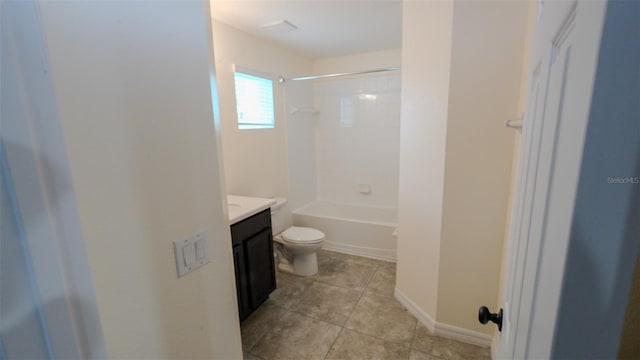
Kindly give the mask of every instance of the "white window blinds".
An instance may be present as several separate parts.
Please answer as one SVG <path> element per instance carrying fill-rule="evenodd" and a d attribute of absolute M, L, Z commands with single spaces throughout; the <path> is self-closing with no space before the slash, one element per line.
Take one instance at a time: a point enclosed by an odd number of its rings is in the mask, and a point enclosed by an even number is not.
<path fill-rule="evenodd" d="M 273 128 L 275 123 L 273 92 L 273 81 L 268 79 L 239 72 L 235 72 L 235 86 L 237 109 L 238 129 L 252 129 Z"/>

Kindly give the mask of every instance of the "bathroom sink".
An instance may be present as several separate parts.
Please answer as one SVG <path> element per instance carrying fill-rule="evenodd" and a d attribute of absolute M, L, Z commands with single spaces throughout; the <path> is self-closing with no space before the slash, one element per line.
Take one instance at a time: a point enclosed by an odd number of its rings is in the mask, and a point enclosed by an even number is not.
<path fill-rule="evenodd" d="M 232 224 L 236 223 L 271 207 L 275 203 L 274 199 L 251 197 L 228 195 L 227 199 L 229 223 Z"/>

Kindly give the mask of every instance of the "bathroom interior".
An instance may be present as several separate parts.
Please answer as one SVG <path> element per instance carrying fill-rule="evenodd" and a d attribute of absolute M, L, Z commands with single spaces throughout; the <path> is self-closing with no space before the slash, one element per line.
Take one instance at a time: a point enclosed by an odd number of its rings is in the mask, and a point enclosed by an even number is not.
<path fill-rule="evenodd" d="M 332 51 L 340 55 L 315 59 L 301 56 L 274 41 L 250 35 L 221 22 L 214 22 L 214 44 L 221 108 L 223 153 L 228 194 L 269 198 L 282 198 L 286 200 L 285 209 L 295 226 L 321 227 L 328 233 L 323 247 L 392 261 L 396 258 L 395 232 L 397 225 L 397 215 L 400 137 L 400 13 L 395 11 L 393 48 L 378 49 L 374 52 L 345 53 L 354 49 Z M 273 127 L 244 129 L 238 127 L 234 81 L 232 76 L 234 67 L 259 74 L 272 80 L 275 118 Z M 347 72 L 356 73 L 352 75 L 299 80 L 295 78 Z M 237 58 L 248 48 L 254 48 L 245 58 Z M 247 45 L 238 39 L 230 41 L 224 35 L 241 37 Z M 379 72 L 361 75 L 357 73 L 381 68 Z M 251 41 L 262 48 L 257 51 Z M 331 231 L 344 231 L 334 235 Z"/>
<path fill-rule="evenodd" d="M 396 260 L 396 245 L 400 136 L 400 79 L 398 62 L 377 72 L 364 75 L 345 75 L 340 77 L 311 80 L 283 79 L 282 83 L 274 82 L 274 92 L 281 93 L 280 102 L 276 101 L 276 111 L 275 124 L 266 128 L 241 129 L 237 123 L 235 109 L 221 109 L 222 123 L 229 123 L 225 130 L 233 133 L 222 132 L 222 145 L 227 177 L 228 194 L 278 199 L 277 208 L 283 207 L 289 222 L 298 227 L 320 228 L 326 236 L 323 248 L 392 261 Z M 378 54 L 399 62 L 399 49 L 388 49 Z M 225 155 L 237 151 L 238 146 L 252 149 L 237 155 Z M 235 93 L 220 92 L 219 98 L 234 97 Z M 373 54 L 347 55 L 361 60 Z M 272 167 L 271 171 L 263 171 L 263 167 Z M 261 154 L 253 158 L 254 151 Z"/>
<path fill-rule="evenodd" d="M 328 47 L 303 51 L 289 48 L 277 43 L 278 34 L 285 35 L 299 31 L 294 27 L 312 24 L 295 25 L 288 31 L 274 33 L 275 39 L 267 39 L 246 33 L 222 22 L 214 22 L 214 50 L 218 80 L 222 125 L 221 137 L 228 194 L 280 200 L 271 207 L 283 208 L 287 225 L 320 229 L 324 234 L 323 248 L 390 261 L 396 260 L 396 245 L 400 134 L 400 52 L 401 14 L 398 6 L 386 4 L 376 11 L 387 11 L 390 25 L 379 31 L 393 32 L 380 46 L 392 46 L 353 54 L 367 44 L 336 50 Z M 237 121 L 235 80 L 228 75 L 243 71 L 264 76 L 272 82 L 275 118 L 273 124 L 262 128 L 241 128 Z M 227 19 L 233 15 L 214 5 L 212 17 Z M 262 18 L 274 17 L 278 10 L 262 11 Z M 246 58 L 236 57 L 247 48 L 255 48 Z M 229 39 L 232 35 L 242 38 L 245 42 Z M 325 41 L 306 38 L 307 43 Z M 335 56 L 312 57 L 314 53 Z M 368 74 L 359 74 L 370 70 L 379 70 Z M 262 48 L 256 49 L 251 41 Z"/>
<path fill-rule="evenodd" d="M 274 316 L 283 317 L 281 310 L 331 323 L 379 341 L 409 341 L 423 326 L 394 297 L 405 297 L 395 290 L 396 265 L 398 249 L 398 207 L 400 187 L 402 56 L 402 9 L 399 2 L 368 3 L 359 7 L 351 3 L 294 3 L 290 2 L 250 3 L 214 2 L 212 7 L 214 56 L 220 108 L 221 145 L 233 241 L 237 289 L 245 287 L 240 279 L 245 277 L 238 268 L 238 262 L 252 263 L 263 270 L 261 277 L 266 284 L 258 297 L 253 289 L 237 290 L 244 354 L 248 358 L 277 358 L 295 353 L 300 357 L 310 356 L 301 344 L 295 344 L 298 352 L 282 338 L 307 334 L 302 330 L 279 331 Z M 246 117 L 241 108 L 244 74 L 266 80 L 271 90 L 274 118 L 271 124 L 246 126 L 239 118 Z M 265 211 L 271 215 L 275 263 L 264 265 L 239 249 L 247 246 L 235 241 L 234 234 L 250 231 L 241 229 L 243 221 L 256 221 Z M 370 294 L 368 284 L 375 284 L 379 276 L 387 280 L 384 307 L 398 310 L 399 319 L 386 319 L 389 332 L 404 331 L 404 337 L 389 337 L 373 324 L 376 310 L 366 316 L 359 313 L 362 294 Z M 452 342 L 441 346 L 444 350 L 418 346 L 413 353 L 440 356 L 489 358 L 487 335 L 470 336 L 462 340 L 480 347 L 469 346 L 466 354 Z M 495 161 L 501 175 L 498 213 L 494 218 L 495 228 L 504 230 L 512 157 L 501 154 Z M 327 267 L 333 261 L 346 261 L 340 267 L 368 261 L 370 275 L 353 282 L 334 281 L 336 276 L 358 276 L 350 273 L 337 275 Z M 524 22 L 502 51 L 523 52 L 524 47 L 515 41 L 524 40 L 528 10 L 526 6 L 506 8 Z M 498 147 L 512 153 L 516 132 L 493 118 L 491 136 L 498 135 Z M 519 89 L 521 63 L 510 67 L 511 72 L 505 75 L 510 89 Z M 326 358 L 342 358 L 348 349 L 307 344 L 324 349 Z M 355 34 L 339 44 L 326 44 L 345 28 Z M 504 117 L 516 117 L 517 96 L 511 95 Z M 359 14 L 367 11 L 382 22 L 368 25 Z M 359 328 L 354 322 L 359 315 L 370 317 L 368 327 Z M 405 167 L 422 166 L 407 153 Z M 392 358 L 409 356 L 401 352 L 387 355 Z M 264 276 L 271 266 L 276 268 L 275 275 Z M 331 32 L 322 25 L 332 22 L 335 29 Z M 411 274 L 408 278 L 417 280 L 424 275 Z M 355 288 L 361 293 L 342 294 Z M 342 308 L 336 309 L 335 302 L 343 302 Z M 309 296 L 318 298 L 310 304 Z M 413 186 L 405 184 L 405 192 Z"/>
<path fill-rule="evenodd" d="M 58 358 L 360 359 L 365 358 L 416 359 L 494 358 L 500 335 L 497 326 L 478 322 L 478 307 L 484 304 L 494 312 L 503 306 L 502 290 L 511 203 L 530 69 L 532 36 L 539 10 L 535 1 L 224 1 L 180 2 L 1 2 L 3 83 L 2 174 L 2 195 L 2 278 L 2 312 L 0 357 L 15 350 L 39 359 L 55 351 Z M 274 126 L 239 126 L 235 72 L 268 80 L 273 93 Z M 625 337 L 631 349 L 638 343 L 632 323 Z M 303 80 L 295 78 L 344 73 L 359 74 Z M 20 240 L 29 244 L 31 259 L 18 245 Z M 638 295 L 640 269 L 636 270 L 634 300 Z"/>

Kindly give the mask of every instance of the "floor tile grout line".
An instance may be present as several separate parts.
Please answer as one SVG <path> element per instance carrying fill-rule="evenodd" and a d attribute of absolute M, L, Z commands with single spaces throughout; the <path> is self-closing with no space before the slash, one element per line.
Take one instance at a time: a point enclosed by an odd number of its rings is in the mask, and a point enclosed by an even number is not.
<path fill-rule="evenodd" d="M 247 353 L 249 354 L 256 357 L 261 360 L 265 360 L 266 359 L 254 353 L 250 352 Z"/>
<path fill-rule="evenodd" d="M 331 252 L 334 254 L 341 254 L 339 255 L 325 254 L 329 257 L 333 259 L 348 262 L 352 264 L 364 266 L 370 266 L 374 267 L 374 272 L 383 265 L 379 263 L 384 261 L 382 260 L 374 259 L 362 256 L 341 253 L 339 252 Z M 364 262 L 360 262 L 349 258 L 361 258 L 369 260 L 373 261 L 368 263 Z M 394 262 L 389 262 L 392 263 Z"/>
<path fill-rule="evenodd" d="M 272 329 L 270 328 L 264 332 L 255 342 L 251 348 L 246 351 L 252 355 L 259 356 L 252 352 L 252 351 L 260 342 Z"/>
<path fill-rule="evenodd" d="M 414 340 L 415 339 L 419 323 L 417 319 L 416 318 L 416 323 L 414 327 L 413 335 L 410 341 L 410 350 L 413 350 L 413 346 Z"/>
<path fill-rule="evenodd" d="M 366 281 L 363 288 L 359 291 L 358 298 L 355 305 L 349 314 L 343 325 L 338 325 L 334 323 L 301 313 L 294 309 L 297 305 L 301 303 L 304 298 L 304 294 L 308 292 L 312 285 L 317 282 L 323 285 L 330 286 L 350 290 L 357 290 L 357 288 L 338 285 L 320 280 L 315 277 L 308 277 L 309 283 L 300 294 L 298 299 L 288 307 L 271 301 L 271 305 L 282 310 L 282 315 L 275 317 L 273 321 L 277 321 L 283 318 L 287 313 L 294 314 L 316 321 L 340 328 L 340 330 L 323 358 L 324 359 L 328 356 L 338 339 L 344 332 L 347 329 L 346 324 L 369 288 L 376 274 L 380 271 L 384 271 L 384 267 L 380 262 L 370 263 L 362 263 L 349 258 L 358 256 L 347 254 L 341 254 L 342 256 L 331 256 L 331 254 L 326 254 L 338 261 L 361 266 L 370 266 L 372 269 L 371 274 Z M 267 330 L 258 338 L 256 342 L 247 353 L 264 360 L 265 358 L 253 351 L 260 342 L 270 333 L 274 331 L 272 328 Z M 387 343 L 400 345 L 400 343 L 379 338 L 353 329 L 348 329 L 359 334 Z M 409 342 L 409 350 L 411 350 L 411 342 Z M 415 327 L 413 336 L 415 336 Z M 306 277 L 299 277 L 303 279 Z M 288 274 L 286 272 L 281 273 Z"/>
<path fill-rule="evenodd" d="M 357 290 L 357 288 L 345 286 L 338 285 L 324 281 L 320 280 L 314 280 L 314 282 L 317 282 L 322 284 L 327 285 L 338 287 L 343 289 L 352 290 Z M 367 288 L 365 287 L 360 291 L 363 291 Z"/>
<path fill-rule="evenodd" d="M 255 344 L 247 351 L 253 355 L 257 356 L 259 355 L 254 354 L 252 351 L 260 342 L 269 332 L 273 331 L 273 327 L 268 327 L 270 328 L 261 335 L 256 341 Z M 280 308 L 284 310 L 284 311 L 280 316 L 276 316 L 274 320 L 280 320 L 285 314 L 287 310 L 286 308 L 282 307 Z M 264 306 L 266 302 L 266 300 L 264 303 L 259 306 Z M 273 306 L 277 306 L 278 305 L 272 304 Z M 242 333 L 241 336 L 242 338 Z"/>
<path fill-rule="evenodd" d="M 305 317 L 306 318 L 317 321 L 334 326 L 342 328 L 345 326 L 338 325 L 322 319 L 319 319 L 310 315 L 294 310 L 290 309 L 283 309 L 286 310 L 288 312 Z"/>
<path fill-rule="evenodd" d="M 303 317 L 316 321 L 330 325 L 341 328 L 340 329 L 340 331 L 332 343 L 327 352 L 323 357 L 323 360 L 328 355 L 333 345 L 344 329 L 344 326 L 337 325 L 333 323 L 324 320 L 318 319 L 308 315 L 292 310 L 284 309 L 287 312 L 302 316 Z M 254 353 L 249 352 L 253 355 L 255 355 L 258 356 Z M 271 328 L 267 333 L 273 330 Z M 262 337 L 266 336 L 266 332 L 264 336 Z"/>
<path fill-rule="evenodd" d="M 343 332 L 345 328 L 342 326 L 338 334 L 333 341 L 331 345 L 324 356 L 323 355 L 323 360 L 328 356 L 336 342 Z"/>
<path fill-rule="evenodd" d="M 352 254 L 338 251 L 334 250 L 325 249 L 321 249 L 317 254 L 325 255 L 336 258 L 344 257 L 349 258 L 355 258 L 366 259 L 367 261 L 371 261 L 380 263 L 396 263 L 396 261 L 386 260 L 380 259 L 378 258 Z"/>
<path fill-rule="evenodd" d="M 344 326 L 345 328 L 347 324 L 360 303 L 371 283 L 376 273 L 380 270 L 381 266 L 377 264 L 375 269 L 367 282 L 367 283 L 361 293 L 356 304 L 349 314 L 346 321 L 345 322 Z"/>
<path fill-rule="evenodd" d="M 288 311 L 307 318 L 318 321 L 335 326 L 342 328 L 345 326 L 343 325 L 339 325 L 326 320 L 320 319 L 311 315 L 306 314 L 296 310 L 288 310 Z"/>
<path fill-rule="evenodd" d="M 417 334 L 417 328 L 422 324 L 419 322 L 416 323 L 416 328 L 411 343 L 411 350 L 426 354 L 437 359 L 441 359 L 446 360 L 446 358 L 445 357 L 434 354 L 433 353 L 433 344 L 431 344 L 431 348 L 428 349 L 430 350 L 425 351 L 418 349 L 414 348 L 414 340 Z M 469 345 L 474 345 L 472 344 L 465 343 L 454 339 L 447 338 L 444 339 L 448 339 L 458 343 L 468 344 Z M 430 331 L 429 332 L 429 336 L 432 337 L 442 337 L 438 335 L 436 335 Z"/>
<path fill-rule="evenodd" d="M 416 320 L 416 323 L 413 336 L 410 345 L 410 350 L 420 352 L 436 358 L 439 359 L 444 359 L 440 356 L 439 356 L 432 354 L 432 350 L 434 350 L 430 348 L 428 351 L 419 350 L 414 348 L 414 341 L 416 337 L 418 328 L 419 325 L 420 327 L 420 322 Z"/>
<path fill-rule="evenodd" d="M 380 268 L 380 264 L 376 264 L 374 270 L 361 291 L 359 295 L 358 300 L 353 308 L 350 312 L 345 322 L 341 327 L 340 333 L 338 335 L 334 340 L 329 350 L 323 359 L 327 359 L 326 358 L 335 344 L 337 340 L 344 331 L 346 329 L 357 332 L 362 335 L 369 336 L 375 339 L 382 340 L 380 341 L 389 342 L 386 340 L 382 339 L 366 334 L 364 334 L 356 330 L 347 328 L 346 326 L 353 313 L 357 307 L 363 297 L 373 278 Z M 317 279 L 314 279 L 314 282 L 319 282 L 323 284 L 344 288 L 338 285 L 329 284 Z M 348 260 L 339 259 L 338 260 L 346 261 Z M 353 256 L 352 254 L 347 256 Z M 352 288 L 346 288 L 349 289 L 354 289 Z"/>
<path fill-rule="evenodd" d="M 300 304 L 311 287 L 317 282 L 323 285 L 338 288 L 350 290 L 355 290 L 356 288 L 342 286 L 320 280 L 315 277 L 310 277 L 304 283 L 304 290 L 300 292 L 299 297 L 290 308 L 274 303 L 270 304 L 284 311 L 280 316 L 273 319 L 280 319 L 288 313 L 298 315 L 312 320 L 316 322 L 339 328 L 339 331 L 331 343 L 327 351 L 322 358 L 326 359 L 335 346 L 339 338 L 345 333 L 345 329 L 349 330 L 361 335 L 381 342 L 387 344 L 393 344 L 397 346 L 408 347 L 409 355 L 413 351 L 424 353 L 441 360 L 443 358 L 432 353 L 433 348 L 426 352 L 416 349 L 414 345 L 416 340 L 418 327 L 421 324 L 413 316 L 415 323 L 410 339 L 402 341 L 394 341 L 378 337 L 378 336 L 365 333 L 358 330 L 347 327 L 347 323 L 364 298 L 370 296 L 385 296 L 376 289 L 371 288 L 374 278 L 381 272 L 387 272 L 387 267 L 381 263 L 369 264 L 364 264 L 350 259 L 354 255 L 348 255 L 344 257 L 334 258 L 340 262 L 368 266 L 372 269 L 371 274 L 360 291 L 355 305 L 349 313 L 349 315 L 343 325 L 339 325 L 332 322 L 308 315 L 292 308 Z M 267 329 L 258 340 L 256 344 L 263 340 L 263 338 L 273 331 L 272 329 Z M 248 353 L 264 360 L 262 356 L 252 351 Z M 254 345 L 250 350 L 254 350 Z"/>
<path fill-rule="evenodd" d="M 255 343 L 251 348 L 246 351 L 252 355 L 259 356 L 254 353 L 253 354 L 253 350 L 260 342 L 272 329 L 268 329 L 263 335 L 259 337 Z"/>
<path fill-rule="evenodd" d="M 327 254 L 327 256 L 331 257 L 336 260 L 346 262 L 350 262 L 356 265 L 368 266 L 370 265 L 354 262 L 353 260 L 349 260 L 348 257 L 357 257 L 359 256 L 341 253 L 337 252 L 333 252 L 335 253 L 342 254 L 338 256 L 332 256 L 331 254 Z M 314 278 L 313 281 L 321 283 L 327 285 L 339 287 L 345 289 L 358 289 L 353 287 L 344 286 Z M 360 296 L 366 290 L 372 279 L 373 275 L 369 277 L 361 292 Z M 372 266 L 374 269 L 372 275 L 376 273 L 380 267 L 380 264 L 376 264 Z M 340 258 L 345 255 L 347 258 Z"/>
<path fill-rule="evenodd" d="M 283 317 L 287 312 L 307 318 L 316 321 L 330 325 L 340 328 L 340 331 L 334 340 L 333 344 L 344 328 L 344 326 L 337 325 L 324 320 L 318 319 L 295 311 L 282 308 L 284 311 L 280 317 L 276 317 L 279 319 Z M 254 346 L 248 352 L 252 355 L 260 357 L 262 359 L 264 359 L 252 351 L 263 338 L 269 333 L 274 330 L 271 328 L 264 333 L 258 340 Z M 325 354 L 325 358 L 328 353 Z"/>
<path fill-rule="evenodd" d="M 311 278 L 311 282 L 300 295 L 298 300 L 288 308 L 283 306 L 279 306 L 283 309 L 309 318 L 331 324 L 343 328 L 344 324 L 342 325 L 338 325 L 334 323 L 314 317 L 310 315 L 303 313 L 299 310 L 295 309 L 296 305 L 301 304 L 304 298 L 304 293 L 308 292 L 312 285 L 317 282 L 323 285 L 327 286 L 331 286 L 347 290 L 357 290 L 357 288 L 350 287 L 346 287 L 321 281 L 316 278 Z M 347 317 L 347 320 L 345 320 L 345 325 L 349 317 L 357 305 L 364 292 L 370 282 L 371 282 L 372 276 L 360 292 L 356 304 Z M 374 273 L 378 270 L 379 265 L 376 265 L 375 268 Z M 343 261 L 348 261 L 343 259 L 337 259 Z"/>
<path fill-rule="evenodd" d="M 293 308 L 299 304 L 303 300 L 305 293 L 307 293 L 311 287 L 316 281 L 315 279 L 312 279 L 308 286 L 306 286 L 302 292 L 301 292 L 299 297 L 295 303 L 291 305 L 291 308 Z"/>
<path fill-rule="evenodd" d="M 371 278 L 364 288 L 361 292 L 357 302 L 356 303 L 356 304 L 351 311 L 345 322 L 344 326 L 346 327 L 346 326 L 350 319 L 352 315 L 355 311 L 360 303 L 369 285 Z M 375 270 L 374 273 L 375 275 Z"/>
<path fill-rule="evenodd" d="M 356 305 L 352 310 L 349 315 L 345 323 L 344 328 L 349 330 L 354 331 L 362 335 L 367 336 L 386 342 L 397 344 L 399 343 L 368 334 L 362 332 L 355 329 L 348 328 L 347 325 L 351 317 L 355 311 L 365 295 L 366 291 L 369 287 L 373 278 L 378 271 L 380 271 L 380 265 L 377 265 L 375 270 L 366 285 L 360 296 Z M 414 331 L 411 340 L 409 340 L 409 350 L 411 350 L 411 343 L 415 334 L 417 323 L 417 318 L 416 321 L 416 325 L 414 325 Z"/>
<path fill-rule="evenodd" d="M 345 329 L 351 331 L 355 332 L 361 335 L 373 338 L 377 340 L 384 341 L 382 342 L 389 343 L 398 345 L 402 345 L 403 343 L 404 342 L 399 342 L 393 341 L 386 339 L 381 338 L 370 334 L 364 333 L 356 329 L 349 328 L 345 326 Z M 409 343 L 409 348 L 411 351 L 411 346 Z"/>
<path fill-rule="evenodd" d="M 378 264 L 375 269 L 372 273 L 367 282 L 366 286 L 365 287 L 365 291 L 368 288 L 372 281 L 375 275 L 380 269 L 380 265 Z"/>
<path fill-rule="evenodd" d="M 379 271 L 386 271 L 382 265 L 376 264 L 371 276 L 364 287 L 360 292 L 356 305 L 351 311 L 344 324 L 345 325 L 340 325 L 302 313 L 297 310 L 285 308 L 284 309 L 311 319 L 319 321 L 339 327 L 342 329 L 348 329 L 356 332 L 362 335 L 370 337 L 388 343 L 399 344 L 399 343 L 385 339 L 369 334 L 363 333 L 357 330 L 346 327 L 348 321 L 369 288 L 374 278 Z M 317 278 L 312 278 L 310 284 L 305 290 L 305 293 L 316 281 L 327 286 L 337 287 L 342 289 L 353 290 L 356 288 L 342 286 L 316 279 Z M 425 352 L 414 348 L 413 343 L 417 331 L 417 327 L 419 323 L 416 318 L 416 322 L 411 340 L 409 340 L 410 350 L 420 351 L 424 353 Z M 347 262 L 351 261 L 347 258 L 337 258 L 337 260 Z M 437 356 L 432 354 L 430 350 L 426 353 L 437 358 L 440 358 Z M 302 300 L 302 299 L 297 302 L 299 304 Z M 355 255 L 347 255 L 351 257 Z"/>

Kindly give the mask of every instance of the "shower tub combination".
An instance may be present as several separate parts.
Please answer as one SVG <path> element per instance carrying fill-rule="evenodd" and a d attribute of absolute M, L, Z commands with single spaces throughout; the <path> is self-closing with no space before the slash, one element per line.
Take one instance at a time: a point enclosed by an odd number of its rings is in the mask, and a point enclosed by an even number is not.
<path fill-rule="evenodd" d="M 326 234 L 324 249 L 337 251 L 355 255 L 370 257 L 390 261 L 396 261 L 396 254 L 397 240 L 396 236 L 397 222 L 397 209 L 390 208 L 343 204 L 321 201 L 315 201 L 293 211 L 293 221 L 296 226 L 310 227 L 320 230 Z"/>

